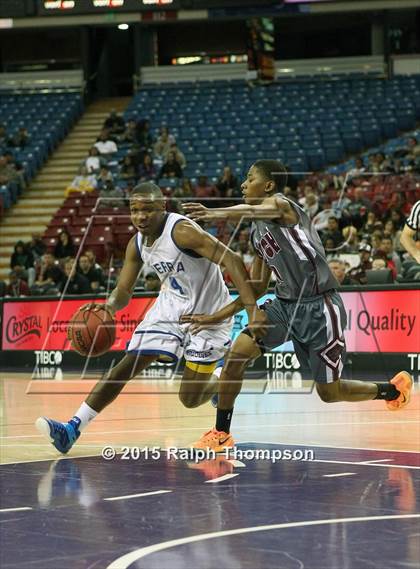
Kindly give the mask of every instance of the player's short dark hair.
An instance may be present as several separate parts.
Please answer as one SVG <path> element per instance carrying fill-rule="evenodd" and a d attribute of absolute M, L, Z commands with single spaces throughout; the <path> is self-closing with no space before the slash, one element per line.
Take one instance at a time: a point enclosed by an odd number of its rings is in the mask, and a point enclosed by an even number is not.
<path fill-rule="evenodd" d="M 267 180 L 274 181 L 276 188 L 276 192 L 282 192 L 284 189 L 287 183 L 288 176 L 286 168 L 280 161 L 268 159 L 262 159 L 257 161 L 252 165 L 261 172 Z"/>
<path fill-rule="evenodd" d="M 134 187 L 131 193 L 131 197 L 137 196 L 141 197 L 152 196 L 156 199 L 160 199 L 161 201 L 164 197 L 161 188 L 153 182 L 143 182 Z"/>

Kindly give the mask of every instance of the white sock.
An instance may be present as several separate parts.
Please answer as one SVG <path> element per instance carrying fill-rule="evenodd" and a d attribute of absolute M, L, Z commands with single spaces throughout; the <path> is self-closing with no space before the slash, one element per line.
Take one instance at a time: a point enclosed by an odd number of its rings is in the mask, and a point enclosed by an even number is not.
<path fill-rule="evenodd" d="M 86 427 L 98 414 L 98 412 L 94 411 L 90 406 L 83 402 L 79 409 L 75 414 L 73 418 L 78 424 L 78 428 L 80 431 Z"/>
<path fill-rule="evenodd" d="M 221 372 L 222 374 L 223 366 L 219 366 L 221 367 L 218 367 L 214 370 L 213 375 L 217 377 L 218 378 L 220 378 Z"/>

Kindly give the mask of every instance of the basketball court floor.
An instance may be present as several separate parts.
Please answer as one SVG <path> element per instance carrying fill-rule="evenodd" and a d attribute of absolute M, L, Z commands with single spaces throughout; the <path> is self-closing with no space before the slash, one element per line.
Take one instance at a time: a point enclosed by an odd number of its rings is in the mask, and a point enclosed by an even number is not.
<path fill-rule="evenodd" d="M 183 450 L 214 423 L 215 410 L 208 404 L 196 409 L 186 409 L 177 401 L 177 382 L 163 378 L 137 380 L 83 432 L 82 437 L 66 457 L 59 455 L 35 430 L 34 421 L 41 414 L 65 421 L 72 415 L 95 382 L 66 375 L 64 381 L 31 381 L 26 374 L 4 374 L 1 381 L 1 497 L 0 512 L 1 568 L 84 569 L 165 568 L 230 569 L 362 569 L 417 568 L 420 563 L 420 401 L 418 382 L 410 405 L 401 412 L 388 412 L 383 401 L 329 404 L 320 401 L 309 385 L 302 384 L 292 377 L 272 380 L 263 388 L 262 382 L 248 381 L 235 410 L 232 431 L 238 443 L 236 454 L 198 460 Z"/>

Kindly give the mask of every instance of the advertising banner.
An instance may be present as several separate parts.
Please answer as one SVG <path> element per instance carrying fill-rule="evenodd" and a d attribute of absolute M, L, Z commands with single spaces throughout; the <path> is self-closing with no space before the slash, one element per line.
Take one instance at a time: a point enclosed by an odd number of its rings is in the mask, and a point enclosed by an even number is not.
<path fill-rule="evenodd" d="M 342 297 L 346 308 L 348 321 L 345 335 L 348 352 L 375 353 L 403 353 L 420 351 L 420 290 L 387 290 L 385 291 L 343 292 Z M 88 301 L 80 298 L 76 300 L 48 300 L 13 302 L 5 302 L 3 306 L 2 350 L 58 350 L 65 351 L 70 349 L 66 334 L 68 323 L 75 311 Z M 135 328 L 155 301 L 155 297 L 132 298 L 128 307 L 117 313 L 117 330 L 116 339 L 112 351 L 123 351 Z M 232 337 L 236 337 L 247 323 L 246 312 L 236 314 Z M 278 348 L 278 351 L 293 351 L 293 344 L 289 342 Z M 273 297 L 267 294 L 260 302 Z"/>
<path fill-rule="evenodd" d="M 65 351 L 71 349 L 67 334 L 67 328 L 70 320 L 78 308 L 87 303 L 85 299 L 80 298 L 76 300 L 41 300 L 32 302 L 28 301 L 4 303 L 3 313 L 2 350 L 60 350 Z M 128 306 L 124 310 L 117 312 L 117 327 L 116 340 L 111 350 L 118 351 L 123 351 L 138 323 L 143 319 L 145 314 L 154 303 L 156 299 L 155 297 L 145 297 L 141 298 L 133 298 Z M 104 299 L 97 299 L 96 303 L 103 303 Z"/>

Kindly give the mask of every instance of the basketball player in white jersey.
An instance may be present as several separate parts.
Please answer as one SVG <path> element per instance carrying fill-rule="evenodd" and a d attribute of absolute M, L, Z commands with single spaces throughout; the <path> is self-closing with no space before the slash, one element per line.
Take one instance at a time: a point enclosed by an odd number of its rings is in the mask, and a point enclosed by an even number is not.
<path fill-rule="evenodd" d="M 164 198 L 159 187 L 150 182 L 141 184 L 134 189 L 130 201 L 131 219 L 138 232 L 128 243 L 124 264 L 117 285 L 105 305 L 113 315 L 128 304 L 143 263 L 153 266 L 163 284 L 156 302 L 136 329 L 128 346 L 126 355 L 95 387 L 86 400 L 68 422 L 64 423 L 43 417 L 37 418 L 36 427 L 61 453 L 67 453 L 91 420 L 117 397 L 127 382 L 155 361 L 176 361 L 184 355 L 186 362 L 179 393 L 180 400 L 188 408 L 196 407 L 208 401 L 217 390 L 217 377 L 212 375 L 218 360 L 223 357 L 230 343 L 231 318 L 221 322 L 217 328 L 194 335 L 188 335 L 188 324 L 180 324 L 181 316 L 192 313 L 207 313 L 216 311 L 230 303 L 229 292 L 224 282 L 219 265 L 228 271 L 248 312 L 254 335 L 262 333 L 266 319 L 265 313 L 257 308 L 255 294 L 249 282 L 246 270 L 239 256 L 209 234 L 202 230 L 198 224 L 179 214 L 166 213 Z M 89 303 L 86 308 L 96 306 Z"/>

